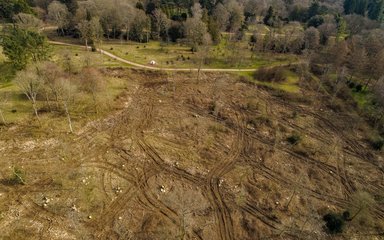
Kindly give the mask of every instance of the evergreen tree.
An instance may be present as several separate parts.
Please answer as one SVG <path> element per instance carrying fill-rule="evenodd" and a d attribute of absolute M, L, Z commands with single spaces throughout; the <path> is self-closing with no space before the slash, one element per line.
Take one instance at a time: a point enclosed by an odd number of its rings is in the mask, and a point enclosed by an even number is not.
<path fill-rule="evenodd" d="M 266 15 L 263 20 L 266 25 L 270 26 L 274 26 L 276 25 L 277 17 L 275 11 L 271 5 L 268 10 Z"/>
<path fill-rule="evenodd" d="M 373 20 L 381 21 L 383 20 L 384 12 L 384 0 L 345 0 L 344 3 L 344 10 L 345 14 L 356 14 L 369 17 L 369 18 Z"/>
<path fill-rule="evenodd" d="M 27 13 L 31 14 L 32 13 L 32 9 L 31 8 L 25 0 L 0 0 L 0 20 L 3 19 L 9 21 L 11 21 L 14 15 L 16 15 L 19 13 Z"/>
<path fill-rule="evenodd" d="M 357 3 L 356 0 L 345 0 L 344 3 L 344 13 L 347 14 L 351 14 L 355 13 Z"/>
<path fill-rule="evenodd" d="M 382 20 L 384 8 L 384 0 L 371 0 L 369 4 L 368 5 L 368 17 L 373 20 L 378 20 L 378 21 Z"/>
<path fill-rule="evenodd" d="M 0 37 L 0 42 L 4 53 L 12 63 L 16 69 L 22 69 L 31 61 L 36 62 L 40 61 L 47 60 L 49 56 L 49 46 L 45 37 L 36 32 L 24 29 L 19 28 L 15 26 L 4 28 Z"/>
<path fill-rule="evenodd" d="M 77 0 L 60 0 L 60 2 L 66 5 L 68 9 L 69 12 L 74 16 L 76 13 L 77 8 L 78 10 L 78 5 Z"/>
<path fill-rule="evenodd" d="M 320 3 L 319 5 L 318 1 L 314 1 L 311 5 L 308 10 L 308 18 L 310 18 L 316 15 L 319 15 L 320 13 Z"/>
<path fill-rule="evenodd" d="M 367 9 L 368 5 L 368 1 L 366 0 L 358 0 L 356 6 L 355 13 L 363 16 L 366 16 Z"/>
<path fill-rule="evenodd" d="M 324 19 L 323 16 L 320 15 L 316 15 L 309 19 L 308 23 L 307 21 L 307 26 L 309 27 L 313 27 L 317 28 L 318 27 L 324 23 Z"/>
<path fill-rule="evenodd" d="M 216 2 L 215 0 L 200 0 L 199 2 L 203 8 L 207 9 L 210 14 L 213 10 L 215 6 Z"/>

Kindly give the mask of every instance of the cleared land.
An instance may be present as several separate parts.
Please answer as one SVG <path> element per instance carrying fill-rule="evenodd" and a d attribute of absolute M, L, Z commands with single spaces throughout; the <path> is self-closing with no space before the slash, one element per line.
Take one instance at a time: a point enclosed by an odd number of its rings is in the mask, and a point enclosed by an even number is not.
<path fill-rule="evenodd" d="M 172 73 L 131 70 L 120 68 L 106 68 L 104 72 L 105 76 L 121 83 L 115 90 L 117 97 L 111 99 L 108 114 L 95 119 L 77 118 L 73 135 L 58 131 L 31 127 L 36 123 L 1 128 L 0 146 L 2 183 L 0 187 L 0 236 L 4 239 L 181 239 L 317 239 L 325 238 L 322 216 L 331 211 L 337 212 L 355 207 L 350 200 L 354 191 L 363 189 L 379 200 L 384 196 L 382 154 L 371 150 L 366 140 L 371 132 L 348 105 L 336 113 L 329 107 L 330 95 L 318 89 L 315 79 L 294 82 L 300 94 L 292 94 L 259 86 L 246 77 L 220 73 L 203 73 L 198 83 L 195 73 Z M 376 206 L 360 220 L 352 222 L 345 233 L 354 236 L 355 229 L 363 227 L 367 233 L 376 233 L 383 228 L 384 209 L 380 206 Z M 16 184 L 10 180 L 15 179 L 15 173 L 22 176 L 26 184 Z M 301 138 L 294 145 L 288 139 L 297 135 Z"/>

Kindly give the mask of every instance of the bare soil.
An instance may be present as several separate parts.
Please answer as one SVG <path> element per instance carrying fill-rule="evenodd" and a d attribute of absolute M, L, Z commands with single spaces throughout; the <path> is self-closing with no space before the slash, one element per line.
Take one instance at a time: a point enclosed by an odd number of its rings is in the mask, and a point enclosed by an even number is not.
<path fill-rule="evenodd" d="M 2 129 L 0 137 L 0 239 L 302 239 L 329 239 L 321 217 L 328 212 L 340 212 L 350 207 L 350 195 L 357 191 L 367 191 L 377 199 L 384 193 L 384 162 L 382 153 L 372 151 L 366 141 L 367 129 L 358 115 L 346 111 L 337 113 L 326 107 L 327 96 L 303 86 L 301 95 L 289 96 L 242 81 L 230 74 L 203 73 L 198 82 L 195 73 L 167 73 L 121 69 L 106 69 L 104 74 L 128 80 L 130 85 L 115 101 L 114 108 L 107 117 L 89 123 L 75 134 L 53 133 L 28 138 L 23 133 L 28 126 L 14 126 Z M 377 205 L 372 212 L 373 225 L 351 225 L 339 239 L 361 238 L 361 232 L 374 235 L 383 230 L 384 206 Z M 15 167 L 21 169 L 26 184 L 12 184 L 9 180 Z M 286 139 L 293 134 L 301 135 L 300 143 L 292 145 Z"/>

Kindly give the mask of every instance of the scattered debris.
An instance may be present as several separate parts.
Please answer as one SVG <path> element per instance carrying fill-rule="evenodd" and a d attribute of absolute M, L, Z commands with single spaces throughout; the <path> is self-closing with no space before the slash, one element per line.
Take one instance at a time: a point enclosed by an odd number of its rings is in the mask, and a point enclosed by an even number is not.
<path fill-rule="evenodd" d="M 79 212 L 78 208 L 74 205 L 72 205 L 71 209 L 74 211 Z"/>
<path fill-rule="evenodd" d="M 44 204 L 46 205 L 52 200 L 48 198 L 49 197 L 44 196 L 43 199 Z"/>
<path fill-rule="evenodd" d="M 124 192 L 123 191 L 119 186 L 115 188 L 115 192 L 116 194 Z"/>

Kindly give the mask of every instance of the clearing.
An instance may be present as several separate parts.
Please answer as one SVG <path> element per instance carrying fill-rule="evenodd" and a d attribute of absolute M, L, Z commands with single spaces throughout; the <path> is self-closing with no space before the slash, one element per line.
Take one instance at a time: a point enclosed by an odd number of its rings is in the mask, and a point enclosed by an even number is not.
<path fill-rule="evenodd" d="M 366 140 L 370 133 L 362 119 L 346 105 L 338 113 L 328 107 L 330 97 L 315 87 L 316 83 L 296 81 L 299 91 L 293 94 L 257 85 L 246 78 L 224 73 L 202 73 L 198 82 L 195 73 L 172 73 L 114 68 L 104 68 L 104 76 L 121 82 L 115 89 L 116 97 L 109 100 L 110 106 L 108 114 L 92 119 L 75 117 L 75 134 L 68 134 L 51 120 L 49 127 L 38 128 L 34 122 L 1 128 L 0 143 L 1 166 L 0 203 L 0 238 L 5 239 L 250 239 L 325 239 L 322 216 L 329 212 L 338 212 L 356 207 L 350 200 L 354 191 L 366 191 L 377 199 L 383 199 L 383 159 L 381 154 L 372 150 Z M 377 232 L 383 229 L 384 208 L 375 205 L 362 221 L 352 223 L 345 233 L 352 237 L 356 228 L 364 227 L 366 232 Z"/>

